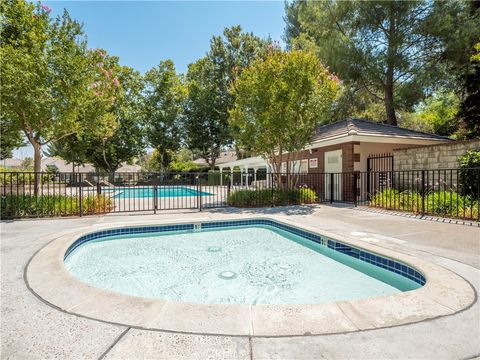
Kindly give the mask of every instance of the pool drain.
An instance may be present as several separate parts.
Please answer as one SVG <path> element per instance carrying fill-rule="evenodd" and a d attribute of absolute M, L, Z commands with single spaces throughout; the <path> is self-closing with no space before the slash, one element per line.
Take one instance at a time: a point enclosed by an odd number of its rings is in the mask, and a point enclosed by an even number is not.
<path fill-rule="evenodd" d="M 234 279 L 238 276 L 237 273 L 236 273 L 232 271 L 224 271 L 218 274 L 218 276 L 222 279 L 229 280 Z"/>
<path fill-rule="evenodd" d="M 216 252 L 220 252 L 222 249 L 219 247 L 210 247 L 206 250 L 209 252 L 213 252 L 212 253 Z"/>

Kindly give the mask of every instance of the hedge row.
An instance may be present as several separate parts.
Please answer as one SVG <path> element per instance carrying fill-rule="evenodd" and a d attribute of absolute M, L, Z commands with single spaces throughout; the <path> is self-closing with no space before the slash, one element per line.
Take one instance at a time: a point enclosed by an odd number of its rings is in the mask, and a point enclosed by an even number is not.
<path fill-rule="evenodd" d="M 77 196 L 51 195 L 45 195 L 36 197 L 33 195 L 9 195 L 1 197 L 0 216 L 2 219 L 7 218 L 32 217 L 64 216 L 80 214 L 80 200 Z M 114 208 L 110 197 L 103 195 L 90 195 L 82 198 L 82 210 L 84 215 L 97 214 L 109 212 Z"/>
<path fill-rule="evenodd" d="M 302 188 L 300 189 L 290 189 L 292 190 L 274 189 L 248 190 L 239 190 L 231 193 L 227 199 L 227 204 L 231 206 L 240 207 L 256 207 L 277 206 L 281 206 L 303 204 L 309 204 L 317 202 L 318 200 L 317 194 L 313 190 L 306 188 Z"/>

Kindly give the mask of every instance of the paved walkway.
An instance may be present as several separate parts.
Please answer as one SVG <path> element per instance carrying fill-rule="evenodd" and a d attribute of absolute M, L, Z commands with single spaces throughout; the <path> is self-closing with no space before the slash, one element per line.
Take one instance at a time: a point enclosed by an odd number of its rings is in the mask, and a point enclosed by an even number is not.
<path fill-rule="evenodd" d="M 49 358 L 68 359 L 135 359 L 139 358 L 158 359 L 368 359 L 376 358 L 455 359 L 473 358 L 480 355 L 480 306 L 477 302 L 467 309 L 454 315 L 404 326 L 336 335 L 270 338 L 206 336 L 141 330 L 110 324 L 66 314 L 45 304 L 28 290 L 23 279 L 24 267 L 34 253 L 58 234 L 76 228 L 108 223 L 115 224 L 150 220 L 154 222 L 189 218 L 194 219 L 250 216 L 254 214 L 271 215 L 280 219 L 285 217 L 336 233 L 355 237 L 381 246 L 424 258 L 457 272 L 467 280 L 478 290 L 480 286 L 480 227 L 451 224 L 376 213 L 354 209 L 321 205 L 312 207 L 297 207 L 257 210 L 216 209 L 207 212 L 163 213 L 155 215 L 116 215 L 66 219 L 1 222 L 1 359 Z"/>

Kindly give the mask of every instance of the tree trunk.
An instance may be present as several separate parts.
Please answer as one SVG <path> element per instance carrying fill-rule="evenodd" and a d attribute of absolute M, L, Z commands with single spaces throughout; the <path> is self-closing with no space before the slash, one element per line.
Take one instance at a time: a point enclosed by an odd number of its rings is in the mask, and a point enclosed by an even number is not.
<path fill-rule="evenodd" d="M 218 154 L 216 157 L 216 153 L 217 154 L 215 150 L 211 150 L 209 153 L 209 154 L 208 158 L 205 159 L 207 163 L 208 167 L 209 165 L 210 170 L 214 170 L 217 158 L 218 158 Z"/>
<path fill-rule="evenodd" d="M 283 150 L 282 146 L 279 146 L 278 156 L 275 156 L 275 151 L 273 151 L 274 157 L 276 160 L 275 166 L 276 166 L 275 172 L 275 176 L 277 187 L 280 188 L 282 183 L 282 175 L 281 173 L 283 160 Z"/>
<path fill-rule="evenodd" d="M 393 98 L 393 83 L 389 84 L 388 85 L 388 80 L 387 78 L 387 83 L 385 87 L 385 107 L 387 118 L 387 124 L 397 126 L 397 122 L 394 105 Z"/>
<path fill-rule="evenodd" d="M 389 11 L 389 20 L 388 39 L 387 60 L 386 58 L 387 66 L 385 84 L 384 93 L 384 97 L 385 107 L 387 119 L 387 123 L 391 125 L 397 126 L 397 122 L 394 105 L 394 70 L 397 53 L 396 44 L 396 34 L 395 3 L 391 1 Z"/>
<path fill-rule="evenodd" d="M 160 152 L 159 150 L 160 160 L 160 169 L 159 169 L 162 174 L 166 171 L 163 170 L 165 170 L 164 163 L 164 152 L 163 148 Z"/>
<path fill-rule="evenodd" d="M 37 196 L 39 192 L 40 185 L 41 169 L 41 144 L 33 139 L 31 139 L 31 142 L 33 146 L 34 150 L 34 195 Z"/>

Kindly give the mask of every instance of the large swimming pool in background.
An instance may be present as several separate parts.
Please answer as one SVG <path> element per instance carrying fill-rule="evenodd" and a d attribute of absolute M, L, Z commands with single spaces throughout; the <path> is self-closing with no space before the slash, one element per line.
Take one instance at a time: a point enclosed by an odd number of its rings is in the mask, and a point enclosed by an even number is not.
<path fill-rule="evenodd" d="M 191 224 L 125 229 L 113 229 L 110 233 L 105 231 L 83 237 L 71 246 L 65 257 L 65 266 L 78 279 L 99 288 L 136 296 L 198 303 L 233 304 L 305 304 L 357 299 L 394 294 L 419 288 L 425 281 L 421 274 L 402 263 L 352 248 L 344 244 L 299 230 L 292 231 L 288 226 L 280 226 L 271 220 L 249 220 L 197 225 Z"/>
<path fill-rule="evenodd" d="M 102 188 L 102 191 L 106 193 L 114 193 L 113 198 L 154 198 L 154 188 L 150 186 L 143 186 L 141 187 L 122 187 L 106 188 Z M 167 187 L 159 186 L 157 189 L 157 197 L 161 198 L 168 197 L 181 197 L 204 196 L 211 195 L 210 193 L 197 191 L 197 190 L 186 187 L 178 186 Z"/>

